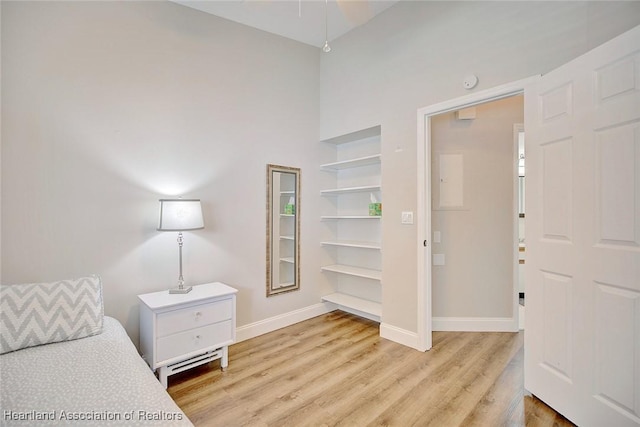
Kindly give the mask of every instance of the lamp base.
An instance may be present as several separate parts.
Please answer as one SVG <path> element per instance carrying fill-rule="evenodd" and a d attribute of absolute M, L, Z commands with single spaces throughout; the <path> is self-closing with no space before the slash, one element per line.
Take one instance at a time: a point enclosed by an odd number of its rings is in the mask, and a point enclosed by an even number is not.
<path fill-rule="evenodd" d="M 183 286 L 181 287 L 169 289 L 169 293 L 172 294 L 184 294 L 188 293 L 192 290 L 192 286 L 184 287 Z"/>

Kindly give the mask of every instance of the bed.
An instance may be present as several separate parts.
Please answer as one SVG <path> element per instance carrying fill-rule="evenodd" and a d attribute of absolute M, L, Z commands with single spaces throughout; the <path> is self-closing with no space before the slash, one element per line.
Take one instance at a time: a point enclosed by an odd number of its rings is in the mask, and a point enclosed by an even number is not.
<path fill-rule="evenodd" d="M 114 318 L 102 316 L 100 332 L 90 336 L 31 346 L 0 355 L 0 425 L 113 425 L 137 425 L 192 426 L 192 424 L 167 393 L 140 356 L 120 323 Z M 3 323 L 5 320 L 6 298 L 3 294 Z M 4 322 L 2 332 L 6 337 L 9 327 Z"/>

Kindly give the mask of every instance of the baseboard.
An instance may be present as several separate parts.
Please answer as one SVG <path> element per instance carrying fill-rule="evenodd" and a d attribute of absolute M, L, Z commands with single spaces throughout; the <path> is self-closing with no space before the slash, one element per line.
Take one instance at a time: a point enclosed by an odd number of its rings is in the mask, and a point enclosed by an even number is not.
<path fill-rule="evenodd" d="M 454 317 L 434 317 L 432 320 L 432 331 L 455 331 L 478 332 L 518 332 L 518 324 L 516 320 L 512 318 L 476 318 L 466 317 L 462 318 Z"/>
<path fill-rule="evenodd" d="M 236 343 L 265 334 L 335 310 L 335 305 L 327 303 L 316 304 L 236 328 Z M 466 318 L 444 317 L 433 317 L 432 322 L 433 331 L 458 331 L 481 332 L 518 332 L 518 324 L 511 318 Z M 422 351 L 419 347 L 417 333 L 409 331 L 384 323 L 380 323 L 380 336 L 391 341 Z"/>
<path fill-rule="evenodd" d="M 418 338 L 417 333 L 405 330 L 385 323 L 380 323 L 380 335 L 381 337 L 392 341 L 415 349 L 420 350 L 418 343 Z"/>
<path fill-rule="evenodd" d="M 335 309 L 328 304 L 323 303 L 319 303 L 306 307 L 259 321 L 249 324 L 241 326 L 236 328 L 236 342 L 240 342 L 252 338 L 280 329 L 317 316 L 325 314 Z"/>

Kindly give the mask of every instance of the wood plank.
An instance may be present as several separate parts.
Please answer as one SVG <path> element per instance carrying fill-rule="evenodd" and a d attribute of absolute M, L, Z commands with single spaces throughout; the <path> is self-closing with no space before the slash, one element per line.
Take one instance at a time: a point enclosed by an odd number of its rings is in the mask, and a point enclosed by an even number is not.
<path fill-rule="evenodd" d="M 378 337 L 379 325 L 375 322 L 339 311 L 335 311 L 231 346 L 229 368 L 223 373 L 217 361 L 170 377 L 168 392 L 196 426 L 232 425 L 237 426 L 340 426 L 368 425 L 475 426 L 497 425 L 572 426 L 569 422 L 536 398 L 525 394 L 523 387 L 523 333 L 491 333 L 435 332 L 433 336 L 433 349 L 423 353 Z"/>

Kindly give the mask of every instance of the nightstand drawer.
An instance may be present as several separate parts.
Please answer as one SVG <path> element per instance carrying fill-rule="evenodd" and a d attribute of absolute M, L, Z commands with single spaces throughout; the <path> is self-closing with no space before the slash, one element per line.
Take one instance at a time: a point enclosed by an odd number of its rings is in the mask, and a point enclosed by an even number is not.
<path fill-rule="evenodd" d="M 236 330 L 236 296 L 237 290 L 223 283 L 214 282 L 193 286 L 191 291 L 185 294 L 171 294 L 165 290 L 140 295 L 140 350 L 144 359 L 157 374 L 162 385 L 167 388 L 169 376 L 214 360 L 220 360 L 220 366 L 224 371 L 229 363 L 228 346 L 235 342 Z"/>
<path fill-rule="evenodd" d="M 229 299 L 202 304 L 158 314 L 157 321 L 157 337 L 161 337 L 171 335 L 180 332 L 222 321 L 227 320 L 232 318 L 233 306 L 233 301 Z"/>
<path fill-rule="evenodd" d="M 213 346 L 222 346 L 227 344 L 232 338 L 232 320 L 225 321 L 178 333 L 157 339 L 157 359 L 159 362 Z"/>

